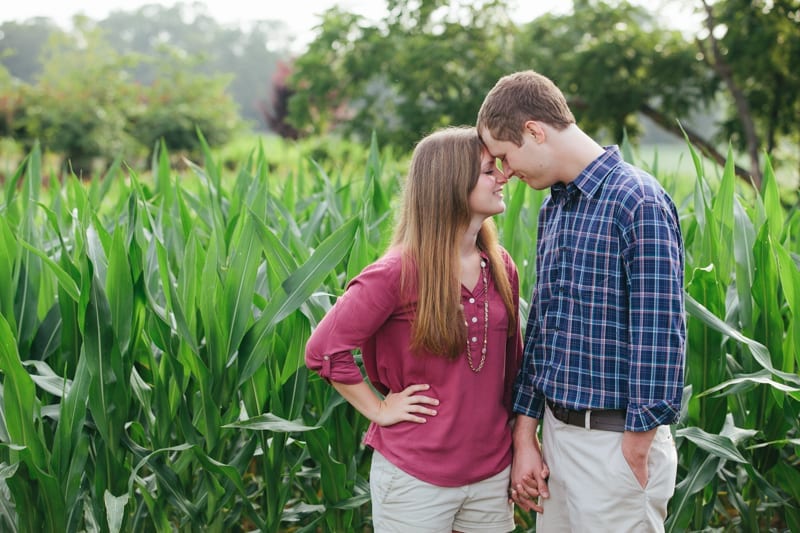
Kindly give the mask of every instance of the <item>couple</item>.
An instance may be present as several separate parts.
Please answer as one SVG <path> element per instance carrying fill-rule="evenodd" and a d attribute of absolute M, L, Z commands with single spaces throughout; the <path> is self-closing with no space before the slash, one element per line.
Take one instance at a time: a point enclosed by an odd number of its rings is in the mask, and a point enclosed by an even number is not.
<path fill-rule="evenodd" d="M 622 161 L 617 147 L 602 148 L 578 128 L 562 93 L 549 79 L 530 70 L 502 77 L 484 100 L 475 128 L 445 128 L 426 137 L 415 148 L 406 182 L 401 213 L 389 251 L 359 274 L 314 331 L 306 347 L 306 364 L 331 383 L 347 401 L 372 422 L 363 442 L 374 449 L 370 477 L 373 525 L 376 532 L 503 532 L 515 529 L 513 504 L 537 512 L 537 532 L 661 531 L 675 483 L 677 458 L 668 425 L 678 420 L 682 392 L 685 331 L 683 304 L 683 248 L 676 207 L 652 176 Z M 519 323 L 519 280 L 514 262 L 499 244 L 492 216 L 504 211 L 502 189 L 513 175 L 534 189 L 551 189 L 540 212 L 534 288 L 523 346 Z M 359 347 L 371 385 L 364 381 L 350 351 Z"/>

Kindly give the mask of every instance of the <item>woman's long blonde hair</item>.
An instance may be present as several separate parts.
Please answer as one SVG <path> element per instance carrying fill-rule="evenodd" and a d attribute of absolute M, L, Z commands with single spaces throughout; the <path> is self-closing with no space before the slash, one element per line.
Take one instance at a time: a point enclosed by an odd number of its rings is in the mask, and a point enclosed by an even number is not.
<path fill-rule="evenodd" d="M 401 211 L 391 245 L 402 249 L 403 257 L 402 294 L 406 294 L 412 276 L 416 276 L 417 298 L 416 315 L 412 326 L 411 347 L 413 351 L 425 351 L 455 359 L 464 351 L 467 340 L 464 314 L 461 305 L 459 239 L 470 223 L 469 196 L 479 179 L 483 146 L 474 127 L 447 127 L 424 137 L 415 148 L 405 186 Z M 488 256 L 493 279 L 508 312 L 510 336 L 516 326 L 516 312 L 506 268 L 498 241 L 496 225 L 490 217 L 483 222 L 477 238 L 477 246 Z"/>

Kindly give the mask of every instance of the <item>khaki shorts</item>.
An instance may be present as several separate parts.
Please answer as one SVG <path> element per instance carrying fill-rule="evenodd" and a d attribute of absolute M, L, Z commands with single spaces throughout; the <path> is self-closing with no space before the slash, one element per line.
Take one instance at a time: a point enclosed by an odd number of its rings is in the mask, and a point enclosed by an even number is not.
<path fill-rule="evenodd" d="M 473 484 L 457 487 L 441 487 L 424 482 L 397 468 L 378 452 L 374 450 L 370 474 L 373 525 L 375 533 L 407 533 L 412 531 L 422 533 L 448 533 L 452 531 L 484 533 L 508 532 L 514 530 L 513 504 L 509 503 L 508 494 L 510 466 L 494 476 Z"/>

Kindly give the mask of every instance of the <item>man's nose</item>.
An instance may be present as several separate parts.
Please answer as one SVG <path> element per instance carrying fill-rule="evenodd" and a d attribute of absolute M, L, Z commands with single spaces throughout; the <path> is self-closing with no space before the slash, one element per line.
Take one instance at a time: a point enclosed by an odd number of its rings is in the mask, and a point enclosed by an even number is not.
<path fill-rule="evenodd" d="M 508 162 L 504 159 L 499 163 L 499 168 L 503 176 L 503 183 L 507 183 L 512 178 L 515 176 L 515 171 L 509 166 Z"/>

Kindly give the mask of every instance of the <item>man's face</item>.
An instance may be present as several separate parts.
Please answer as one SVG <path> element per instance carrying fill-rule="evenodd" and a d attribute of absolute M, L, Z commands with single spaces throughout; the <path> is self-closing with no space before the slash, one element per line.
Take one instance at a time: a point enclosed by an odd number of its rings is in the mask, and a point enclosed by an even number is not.
<path fill-rule="evenodd" d="M 523 143 L 519 146 L 510 141 L 501 141 L 494 138 L 487 128 L 482 128 L 480 134 L 485 146 L 490 153 L 501 162 L 504 173 L 509 179 L 514 175 L 534 189 L 545 189 L 552 184 L 543 182 L 543 170 L 544 156 L 534 136 L 526 129 L 523 133 Z"/>

